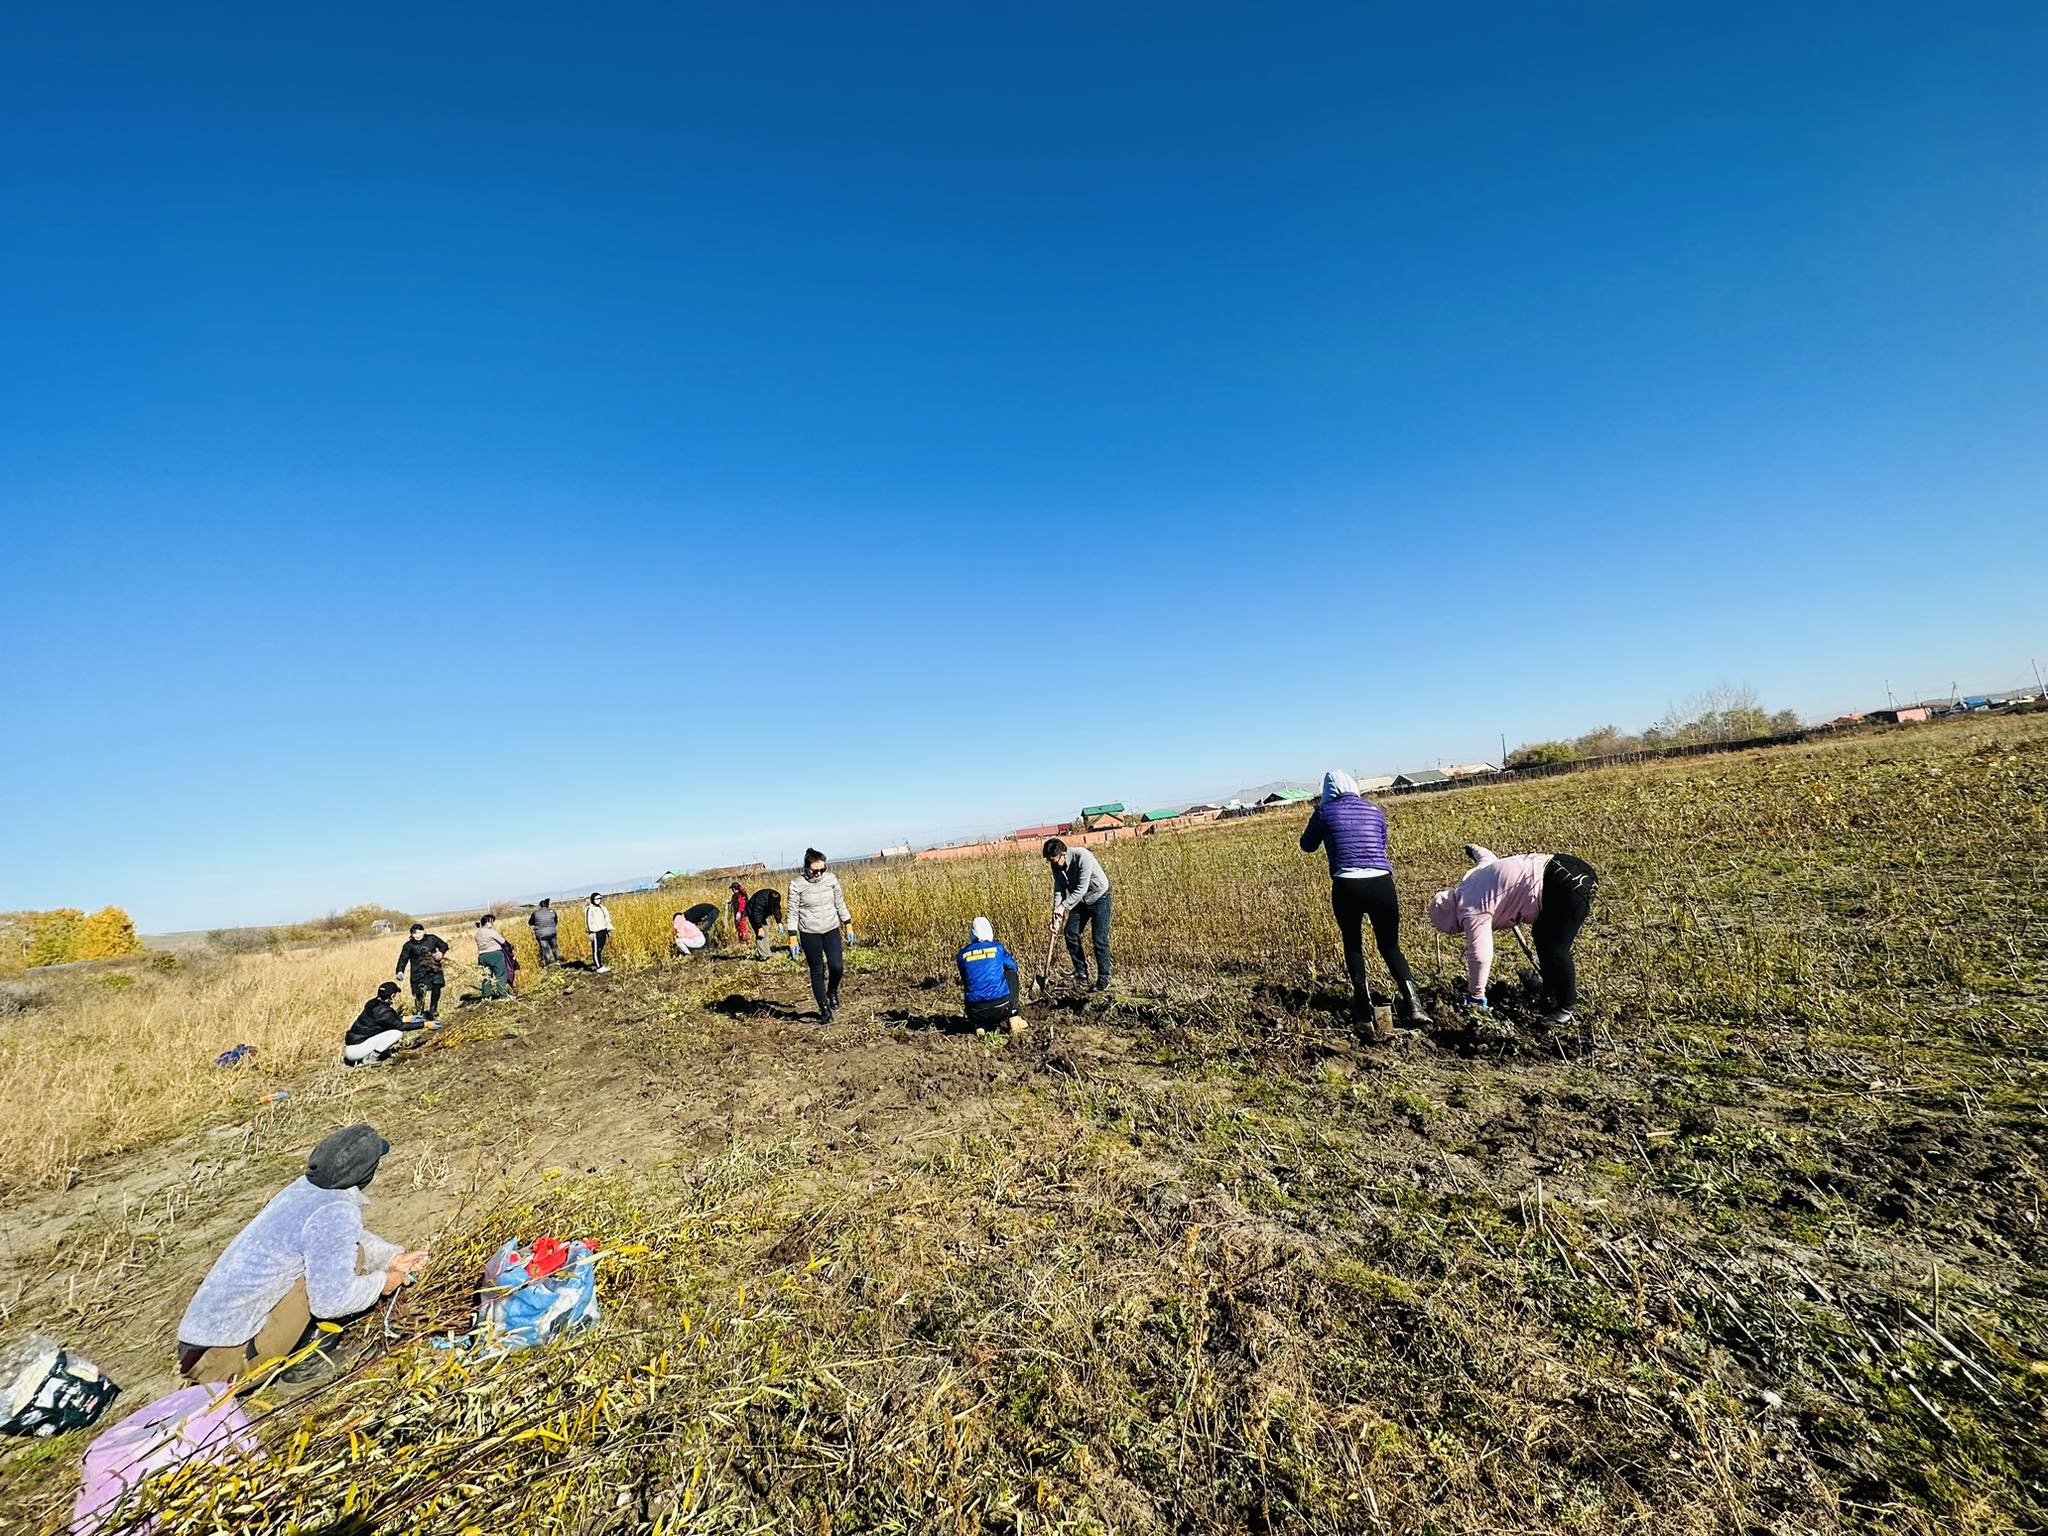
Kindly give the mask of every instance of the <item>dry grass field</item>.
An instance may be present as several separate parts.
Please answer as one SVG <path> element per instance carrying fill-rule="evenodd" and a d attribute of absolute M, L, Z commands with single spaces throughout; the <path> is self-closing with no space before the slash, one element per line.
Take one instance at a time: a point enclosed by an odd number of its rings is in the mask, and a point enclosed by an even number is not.
<path fill-rule="evenodd" d="M 393 1340 L 331 1383 L 257 1397 L 266 1463 L 158 1487 L 148 1506 L 166 1532 L 1156 1532 L 2023 1532 L 2048 1526 L 2048 828 L 2048 720 L 2036 717 L 1893 732 L 1791 749 L 1501 784 L 1391 808 L 1408 955 L 1441 1009 L 1460 960 L 1421 920 L 1428 893 L 1461 870 L 1460 844 L 1578 851 L 1604 875 L 1580 959 L 1593 1039 L 1473 1046 L 1448 1029 L 1361 1047 L 1341 1019 L 1341 968 L 1320 863 L 1295 851 L 1295 815 L 1110 846 L 1120 970 L 1114 994 L 1039 1003 L 1017 1041 L 960 1031 L 947 959 L 981 911 L 1036 965 L 1048 877 L 1035 856 L 859 872 L 847 885 L 859 935 L 841 1017 L 820 1031 L 798 968 L 729 953 L 665 962 L 668 912 L 715 891 L 619 899 L 614 975 L 553 971 L 510 1002 L 454 1009 L 444 1035 L 376 1072 L 336 1067 L 338 1033 L 389 966 L 395 942 L 141 972 L 123 986 L 76 974 L 0 1027 L 1 1338 L 37 1325 L 101 1360 L 138 1404 L 169 1388 L 170 1331 L 210 1257 L 331 1127 L 368 1117 L 395 1143 L 371 1195 L 374 1227 L 435 1246 L 432 1266 L 384 1319 Z M 481 1364 L 424 1342 L 465 1327 L 482 1258 L 505 1237 L 544 1229 L 601 1240 L 606 1326 L 567 1344 Z M 60 1524 L 83 1437 L 0 1450 L 0 1530 Z M 254 1072 L 215 1073 L 212 1055 L 239 1039 L 261 1047 Z"/>

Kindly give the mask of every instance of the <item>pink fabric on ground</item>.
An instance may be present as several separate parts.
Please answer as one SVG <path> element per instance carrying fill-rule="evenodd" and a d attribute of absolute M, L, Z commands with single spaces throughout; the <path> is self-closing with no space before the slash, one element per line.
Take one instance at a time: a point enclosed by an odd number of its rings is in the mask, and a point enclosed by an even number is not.
<path fill-rule="evenodd" d="M 180 1389 L 141 1408 L 97 1436 L 85 1451 L 82 1486 L 75 1502 L 69 1536 L 92 1536 L 118 1511 L 124 1498 L 146 1479 L 189 1462 L 226 1461 L 246 1456 L 262 1457 L 260 1442 L 230 1386 L 193 1385 Z M 137 1532 L 155 1529 L 154 1520 L 133 1528 Z"/>

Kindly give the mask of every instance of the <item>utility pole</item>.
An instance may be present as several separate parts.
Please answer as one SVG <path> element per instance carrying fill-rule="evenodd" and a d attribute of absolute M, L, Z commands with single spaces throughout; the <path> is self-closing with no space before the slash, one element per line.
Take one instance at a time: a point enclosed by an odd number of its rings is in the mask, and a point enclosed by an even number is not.
<path fill-rule="evenodd" d="M 2030 658 L 2037 685 L 2037 693 L 2048 693 L 2048 686 L 2044 686 L 2038 659 Z"/>
<path fill-rule="evenodd" d="M 1506 766 L 1507 751 L 1505 745 L 1505 737 L 1503 732 L 1500 737 L 1500 756 L 1498 762 L 1498 766 L 1504 770 Z"/>

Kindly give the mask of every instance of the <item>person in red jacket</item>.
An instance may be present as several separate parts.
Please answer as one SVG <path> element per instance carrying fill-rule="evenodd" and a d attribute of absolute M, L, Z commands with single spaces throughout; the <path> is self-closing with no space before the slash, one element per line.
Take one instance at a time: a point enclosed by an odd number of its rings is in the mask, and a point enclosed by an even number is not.
<path fill-rule="evenodd" d="M 731 884 L 731 909 L 735 933 L 742 946 L 752 941 L 752 931 L 747 910 L 749 898 L 748 893 L 740 882 L 734 880 Z"/>

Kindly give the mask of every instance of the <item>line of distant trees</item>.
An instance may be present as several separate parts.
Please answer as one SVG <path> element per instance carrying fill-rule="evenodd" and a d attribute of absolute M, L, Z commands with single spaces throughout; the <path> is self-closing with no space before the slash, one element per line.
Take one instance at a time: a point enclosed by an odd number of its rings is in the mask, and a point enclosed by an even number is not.
<path fill-rule="evenodd" d="M 209 931 L 208 939 L 216 948 L 231 952 L 252 952 L 288 944 L 301 944 L 370 936 L 378 923 L 383 923 L 402 936 L 411 922 L 411 914 L 373 903 L 364 903 L 321 917 L 270 927 L 223 928 Z"/>
<path fill-rule="evenodd" d="M 121 908 L 109 905 L 89 914 L 79 909 L 0 912 L 0 973 L 78 961 L 116 958 L 143 950 L 130 916 Z"/>
<path fill-rule="evenodd" d="M 1723 684 L 1671 707 L 1657 722 L 1634 734 L 1609 724 L 1567 740 L 1551 740 L 1522 745 L 1509 754 L 1503 766 L 1510 769 L 1536 767 L 1642 751 L 1752 739 L 1797 732 L 1803 724 L 1793 710 L 1765 711 L 1753 689 Z"/>

